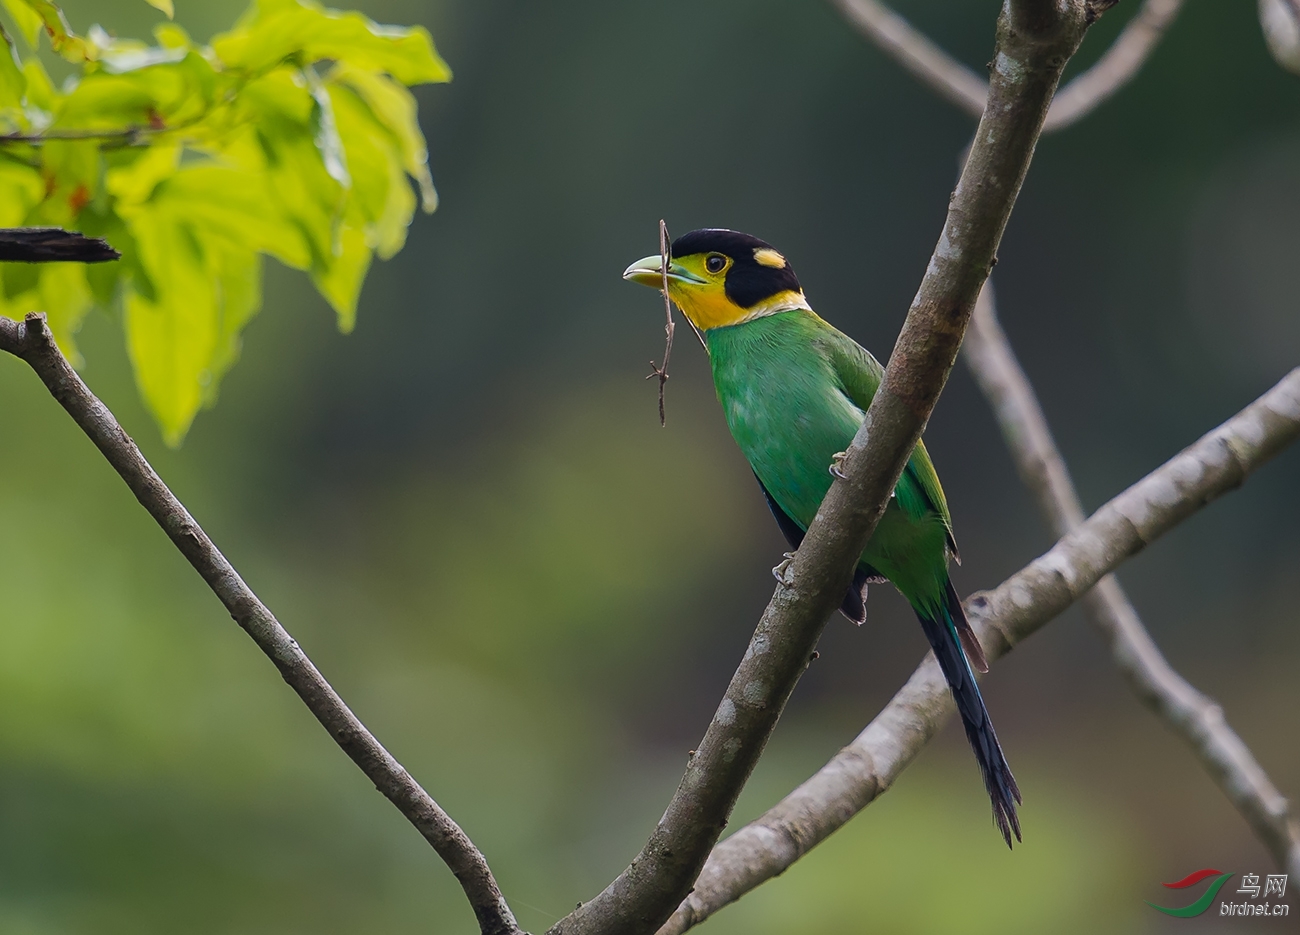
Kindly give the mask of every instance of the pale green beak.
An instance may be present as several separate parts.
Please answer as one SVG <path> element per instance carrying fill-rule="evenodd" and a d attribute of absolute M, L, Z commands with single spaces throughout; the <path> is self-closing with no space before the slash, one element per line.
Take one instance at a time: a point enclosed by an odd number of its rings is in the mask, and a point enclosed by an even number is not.
<path fill-rule="evenodd" d="M 663 279 L 661 257 L 658 253 L 637 261 L 627 268 L 623 274 L 623 279 L 657 289 L 662 289 Z M 674 281 L 700 284 L 707 282 L 692 274 L 677 264 L 670 262 L 667 276 Z"/>

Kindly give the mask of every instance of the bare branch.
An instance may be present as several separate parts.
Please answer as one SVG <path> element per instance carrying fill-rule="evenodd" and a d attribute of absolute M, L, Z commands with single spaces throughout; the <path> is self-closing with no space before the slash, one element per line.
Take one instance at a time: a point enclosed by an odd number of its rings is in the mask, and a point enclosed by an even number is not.
<path fill-rule="evenodd" d="M 1114 660 L 1141 701 L 1157 713 L 1172 730 L 1187 742 L 1202 765 L 1284 870 L 1300 879 L 1300 826 L 1291 815 L 1288 803 L 1243 741 L 1227 723 L 1221 706 L 1187 682 L 1165 659 L 1114 576 L 1108 574 L 1081 600 L 1088 618 L 1108 639 Z"/>
<path fill-rule="evenodd" d="M 991 278 L 981 292 L 963 350 L 965 359 L 992 408 L 1022 479 L 1034 495 L 1054 534 L 1059 538 L 1083 523 L 1086 517 L 1063 459 L 1054 441 L 1036 397 L 1008 342 L 997 318 L 993 285 Z"/>
<path fill-rule="evenodd" d="M 792 690 L 805 669 L 826 621 L 841 602 L 855 566 L 922 431 L 956 357 L 968 321 L 1026 173 L 1040 129 L 1061 72 L 1081 40 L 1094 11 L 1084 1 L 1009 0 L 997 22 L 997 54 L 989 100 L 966 165 L 950 201 L 946 223 L 874 399 L 841 466 L 844 476 L 833 484 L 760 621 L 746 653 L 673 798 L 640 855 L 603 892 L 552 927 L 552 935 L 652 934 L 685 897 L 718 837 Z"/>
<path fill-rule="evenodd" d="M 1164 658 L 1114 575 L 1106 576 L 1081 600 L 1088 618 L 1108 640 L 1114 660 L 1139 698 L 1180 735 L 1283 868 L 1300 874 L 1300 829 L 1289 815 L 1288 804 L 1240 737 L 1227 725 L 1221 707 L 1182 678 Z M 997 319 L 991 280 L 982 291 L 964 347 L 967 362 L 991 405 L 1021 475 L 1056 535 L 1062 536 L 1083 524 L 1083 509 L 1036 396 Z"/>
<path fill-rule="evenodd" d="M 0 228 L 0 262 L 51 262 L 70 261 L 88 263 L 111 261 L 120 258 L 120 254 L 103 239 L 88 237 L 80 233 L 55 227 Z"/>
<path fill-rule="evenodd" d="M 1300 435 L 1300 371 L 1298 367 L 1257 401 L 1103 506 L 1095 514 L 1041 557 L 991 591 L 973 594 L 964 605 L 990 661 L 997 659 L 1063 611 L 1113 569 L 1214 498 L 1239 486 L 1246 476 Z M 955 710 L 944 679 L 932 654 L 928 656 L 884 709 L 849 745 L 772 809 L 716 846 L 689 896 L 660 930 L 658 935 L 679 935 L 788 867 L 886 791 Z"/>
<path fill-rule="evenodd" d="M 43 314 L 32 313 L 21 324 L 0 316 L 0 348 L 26 361 L 126 483 L 128 487 L 218 597 L 240 627 L 249 634 L 340 747 L 428 841 L 458 879 L 473 908 L 484 935 L 519 935 L 519 928 L 483 856 L 464 832 L 373 736 L 327 682 L 301 648 L 251 590 L 149 464 L 106 406 L 92 394 L 57 348 Z"/>
<path fill-rule="evenodd" d="M 1048 113 L 1043 132 L 1050 133 L 1066 128 L 1089 114 L 1113 95 L 1136 76 L 1181 10 L 1185 0 L 1146 0 L 1103 56 L 1091 67 L 1068 82 L 1057 95 Z"/>
<path fill-rule="evenodd" d="M 876 0 L 832 0 L 832 2 L 858 31 L 873 42 L 934 91 L 976 119 L 983 113 L 988 93 L 988 80 L 952 57 L 900 15 Z"/>
<path fill-rule="evenodd" d="M 989 83 L 967 66 L 952 57 L 901 16 L 877 0 L 831 0 L 855 28 L 941 96 L 976 118 L 983 112 Z M 1076 123 L 1134 78 L 1180 11 L 1185 0 L 1147 0 L 1102 57 L 1094 65 L 1067 83 L 1056 95 L 1041 132 L 1051 133 Z M 1094 11 L 1112 4 L 1108 2 L 1094 5 Z"/>

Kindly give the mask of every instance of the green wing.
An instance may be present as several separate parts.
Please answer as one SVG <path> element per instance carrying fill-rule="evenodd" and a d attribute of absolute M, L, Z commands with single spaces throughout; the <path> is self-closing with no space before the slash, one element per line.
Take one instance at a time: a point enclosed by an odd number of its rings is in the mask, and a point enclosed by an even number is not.
<path fill-rule="evenodd" d="M 864 412 L 868 407 L 883 377 L 884 368 L 871 354 L 847 336 L 827 324 L 819 340 L 821 350 L 830 361 L 845 396 Z M 896 487 L 895 496 L 900 508 L 918 520 L 928 513 L 938 514 L 946 530 L 948 544 L 954 558 L 960 560 L 952 529 L 951 516 L 939 478 L 923 442 L 918 443 Z"/>

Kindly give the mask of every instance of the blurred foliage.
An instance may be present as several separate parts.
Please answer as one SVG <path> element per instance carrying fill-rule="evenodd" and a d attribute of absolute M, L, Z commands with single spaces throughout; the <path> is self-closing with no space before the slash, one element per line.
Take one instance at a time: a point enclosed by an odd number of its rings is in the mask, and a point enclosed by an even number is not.
<path fill-rule="evenodd" d="M 50 0 L 5 0 L 5 6 L 32 50 L 43 32 L 56 52 L 81 69 L 57 88 L 36 54 L 22 61 L 11 41 L 0 65 L 0 225 L 62 226 L 104 237 L 124 254 L 120 262 L 89 267 L 74 264 L 10 265 L 3 271 L 0 312 L 14 318 L 43 309 L 62 349 L 77 361 L 74 337 L 91 305 L 120 306 L 137 383 L 168 444 L 179 445 L 199 408 L 215 401 L 220 380 L 239 355 L 241 333 L 262 303 L 262 254 L 309 273 L 346 332 L 354 327 L 357 298 L 373 254 L 387 260 L 403 247 L 417 201 L 407 176 L 417 183 L 426 213 L 437 205 L 410 85 L 450 80 L 450 72 L 435 51 L 427 29 L 380 26 L 360 14 L 326 10 L 311 0 L 255 0 L 233 28 L 201 46 L 174 22 L 154 27 L 155 44 L 113 37 L 98 25 L 79 37 Z M 153 4 L 170 16 L 172 4 Z"/>

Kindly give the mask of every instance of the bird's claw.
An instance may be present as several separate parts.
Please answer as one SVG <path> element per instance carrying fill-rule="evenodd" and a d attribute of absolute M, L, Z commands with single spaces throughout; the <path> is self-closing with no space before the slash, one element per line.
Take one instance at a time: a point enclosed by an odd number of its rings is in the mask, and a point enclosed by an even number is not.
<path fill-rule="evenodd" d="M 787 587 L 792 585 L 792 580 L 787 574 L 795 554 L 791 552 L 787 552 L 783 554 L 783 561 L 776 566 L 772 568 L 772 572 L 779 585 Z"/>
<path fill-rule="evenodd" d="M 828 469 L 830 474 L 837 479 L 846 479 L 841 469 L 842 464 L 847 455 L 846 451 L 836 452 L 832 457 L 832 462 Z"/>

